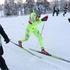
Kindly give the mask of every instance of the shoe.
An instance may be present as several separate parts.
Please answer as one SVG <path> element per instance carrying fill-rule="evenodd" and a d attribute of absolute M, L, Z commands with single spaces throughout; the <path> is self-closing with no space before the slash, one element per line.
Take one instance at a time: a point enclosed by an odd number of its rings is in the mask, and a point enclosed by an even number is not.
<path fill-rule="evenodd" d="M 43 49 L 45 48 L 41 49 L 41 53 L 46 55 L 50 55 L 49 54 L 48 52 Z"/>
<path fill-rule="evenodd" d="M 22 49 L 22 41 L 18 41 L 19 48 L 20 46 Z"/>

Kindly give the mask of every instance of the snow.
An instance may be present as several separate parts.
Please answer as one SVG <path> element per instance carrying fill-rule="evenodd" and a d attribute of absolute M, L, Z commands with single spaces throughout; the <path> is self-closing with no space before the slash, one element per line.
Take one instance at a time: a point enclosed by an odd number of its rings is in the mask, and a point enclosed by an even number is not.
<path fill-rule="evenodd" d="M 43 55 L 33 52 L 34 53 L 37 55 L 42 57 L 42 59 L 40 59 L 32 55 L 18 47 L 10 42 L 11 43 L 6 44 L 2 38 L 3 47 L 4 51 L 4 55 L 3 56 L 5 59 L 8 66 L 10 70 L 70 70 L 70 64 L 56 59 L 50 58 L 52 57 L 47 57 Z M 60 16 L 54 16 L 53 18 L 52 14 L 48 14 L 42 15 L 42 17 L 46 15 L 50 16 L 49 17 L 48 21 L 47 22 L 43 22 L 45 26 L 44 25 L 44 29 L 42 33 L 43 40 L 45 48 L 48 52 L 57 56 L 70 60 L 70 53 L 69 55 L 70 51 L 70 24 L 67 19 L 68 19 L 68 18 L 70 15 L 70 13 L 67 13 L 65 17 L 61 15 L 63 14 L 62 13 L 60 14 L 58 15 Z M 5 31 L 9 37 L 13 42 L 17 43 L 18 39 L 19 41 L 20 39 L 25 37 L 25 30 L 28 23 L 29 15 L 24 16 L 26 15 L 22 16 L 8 17 L 0 17 L 0 23 L 3 27 Z M 40 50 L 40 46 L 36 37 L 32 34 L 29 39 L 28 41 L 23 43 L 23 47 L 28 48 L 26 49 L 31 48 L 35 49 Z M 43 24 L 39 24 L 38 28 L 40 32 L 41 32 Z"/>

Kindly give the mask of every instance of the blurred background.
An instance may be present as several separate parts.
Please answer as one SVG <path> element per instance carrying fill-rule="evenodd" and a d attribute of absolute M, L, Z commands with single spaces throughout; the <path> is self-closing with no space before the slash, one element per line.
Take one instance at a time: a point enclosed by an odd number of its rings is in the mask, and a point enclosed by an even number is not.
<path fill-rule="evenodd" d="M 32 13 L 30 12 L 34 9 L 39 9 L 39 12 L 43 14 L 52 13 L 53 11 L 53 7 L 56 6 L 57 6 L 61 13 L 62 11 L 63 13 L 64 7 L 66 4 L 68 7 L 68 12 L 70 12 L 70 0 L 0 0 L 0 10 L 1 16 L 10 16 L 14 15 L 19 16 L 17 15 L 22 15 L 27 14 L 25 15 Z"/>

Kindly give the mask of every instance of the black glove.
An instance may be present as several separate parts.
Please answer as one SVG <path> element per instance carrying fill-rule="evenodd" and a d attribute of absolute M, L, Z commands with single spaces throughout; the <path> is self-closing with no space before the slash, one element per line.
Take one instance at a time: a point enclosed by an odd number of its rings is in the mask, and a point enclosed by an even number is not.
<path fill-rule="evenodd" d="M 9 37 L 8 39 L 5 39 L 6 44 L 7 43 L 11 42 L 10 41 Z"/>

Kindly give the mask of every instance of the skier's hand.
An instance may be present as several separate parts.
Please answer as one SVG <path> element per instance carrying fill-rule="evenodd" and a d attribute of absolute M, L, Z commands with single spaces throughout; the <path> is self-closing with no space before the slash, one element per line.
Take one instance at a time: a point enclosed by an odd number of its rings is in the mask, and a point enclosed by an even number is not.
<path fill-rule="evenodd" d="M 42 18 L 41 21 L 47 21 L 48 20 L 48 16 L 46 16 Z"/>
<path fill-rule="evenodd" d="M 29 21 L 28 20 L 29 24 L 33 24 L 31 23 L 33 22 Z"/>
<path fill-rule="evenodd" d="M 11 42 L 10 41 L 9 37 L 8 39 L 5 39 L 6 44 L 7 43 Z"/>

